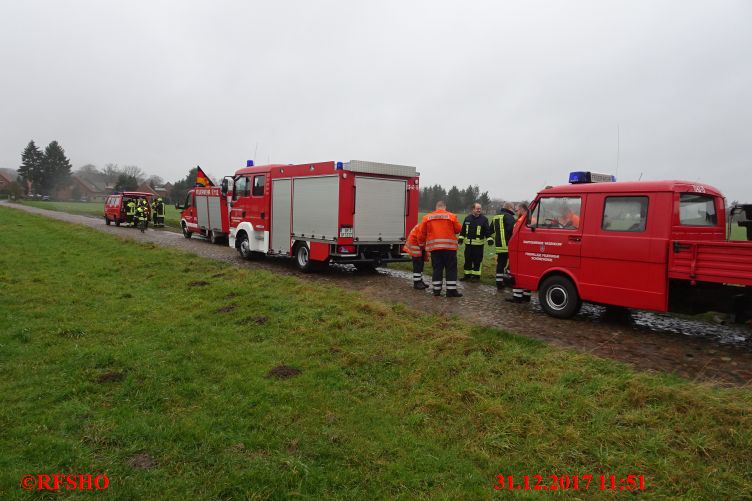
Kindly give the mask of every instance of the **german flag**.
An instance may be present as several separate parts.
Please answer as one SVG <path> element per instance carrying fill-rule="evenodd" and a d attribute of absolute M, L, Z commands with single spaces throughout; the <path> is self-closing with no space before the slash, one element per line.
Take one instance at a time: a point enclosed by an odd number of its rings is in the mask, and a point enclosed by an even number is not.
<path fill-rule="evenodd" d="M 197 166 L 196 180 L 195 183 L 197 186 L 201 186 L 205 187 L 214 186 L 214 184 L 203 171 L 200 166 Z"/>

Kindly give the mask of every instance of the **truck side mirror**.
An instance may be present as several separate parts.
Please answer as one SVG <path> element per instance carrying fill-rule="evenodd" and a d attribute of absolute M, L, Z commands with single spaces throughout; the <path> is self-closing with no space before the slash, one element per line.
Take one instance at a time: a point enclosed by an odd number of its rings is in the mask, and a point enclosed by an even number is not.
<path fill-rule="evenodd" d="M 227 178 L 224 178 L 221 183 L 221 192 L 223 196 L 226 196 L 227 195 L 229 183 Z"/>

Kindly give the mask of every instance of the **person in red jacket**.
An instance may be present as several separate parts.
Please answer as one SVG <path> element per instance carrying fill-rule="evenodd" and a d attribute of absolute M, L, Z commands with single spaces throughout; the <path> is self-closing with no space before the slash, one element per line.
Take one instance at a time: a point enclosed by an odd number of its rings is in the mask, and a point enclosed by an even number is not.
<path fill-rule="evenodd" d="M 442 280 L 446 271 L 446 297 L 459 297 L 463 295 L 457 291 L 457 254 L 458 245 L 457 234 L 461 231 L 462 227 L 455 214 L 446 211 L 446 205 L 442 200 L 436 203 L 436 210 L 424 217 L 421 224 L 422 228 L 419 237 L 419 243 L 425 245 L 425 250 L 431 254 L 433 268 L 432 285 L 434 296 L 441 296 Z"/>
<path fill-rule="evenodd" d="M 413 278 L 414 288 L 421 290 L 426 289 L 427 285 L 423 282 L 422 275 L 424 267 L 424 261 L 428 260 L 428 256 L 424 245 L 420 245 L 419 240 L 419 235 L 422 229 L 421 224 L 417 224 L 410 232 L 403 250 L 409 254 L 412 258 L 413 272 Z"/>

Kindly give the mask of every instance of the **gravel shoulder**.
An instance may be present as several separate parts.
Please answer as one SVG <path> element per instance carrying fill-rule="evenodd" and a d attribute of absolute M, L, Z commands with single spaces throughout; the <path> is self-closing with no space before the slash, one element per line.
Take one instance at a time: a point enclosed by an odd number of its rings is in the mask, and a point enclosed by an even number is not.
<path fill-rule="evenodd" d="M 347 266 L 333 266 L 320 274 L 303 274 L 296 271 L 290 260 L 269 258 L 259 261 L 242 261 L 235 250 L 225 245 L 213 245 L 198 236 L 187 240 L 179 233 L 150 228 L 143 234 L 133 229 L 105 225 L 102 219 L 47 210 L 1 201 L 3 206 L 93 228 L 104 233 L 179 249 L 207 258 L 226 262 L 233 266 L 263 269 L 282 274 L 294 274 L 305 280 L 330 284 L 390 303 L 403 304 L 422 311 L 463 318 L 474 324 L 496 327 L 516 334 L 541 340 L 550 344 L 625 362 L 641 369 L 673 373 L 691 380 L 738 386 L 752 384 L 752 329 L 748 326 L 726 325 L 700 320 L 689 320 L 673 316 L 640 311 L 614 317 L 606 309 L 586 304 L 581 313 L 571 320 L 558 320 L 543 314 L 534 298 L 531 304 L 519 305 L 505 302 L 508 292 L 497 292 L 493 287 L 477 284 L 464 285 L 464 298 L 454 299 L 432 297 L 431 292 L 412 290 L 411 274 L 396 270 L 382 269 L 375 273 L 360 273 Z"/>

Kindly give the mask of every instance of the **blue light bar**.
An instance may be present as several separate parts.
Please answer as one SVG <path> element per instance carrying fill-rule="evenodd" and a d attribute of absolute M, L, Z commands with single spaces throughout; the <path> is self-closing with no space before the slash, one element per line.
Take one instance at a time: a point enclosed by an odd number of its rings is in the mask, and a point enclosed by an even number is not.
<path fill-rule="evenodd" d="M 585 171 L 574 171 L 569 173 L 569 184 L 576 184 L 593 183 L 604 182 L 615 182 L 616 180 L 615 176 L 608 174 L 602 174 Z"/>
<path fill-rule="evenodd" d="M 249 167 L 254 166 L 254 161 L 252 160 L 247 160 L 247 162 L 246 166 Z"/>
<path fill-rule="evenodd" d="M 341 162 L 336 162 L 336 170 L 343 170 L 343 162 L 339 161 Z"/>

